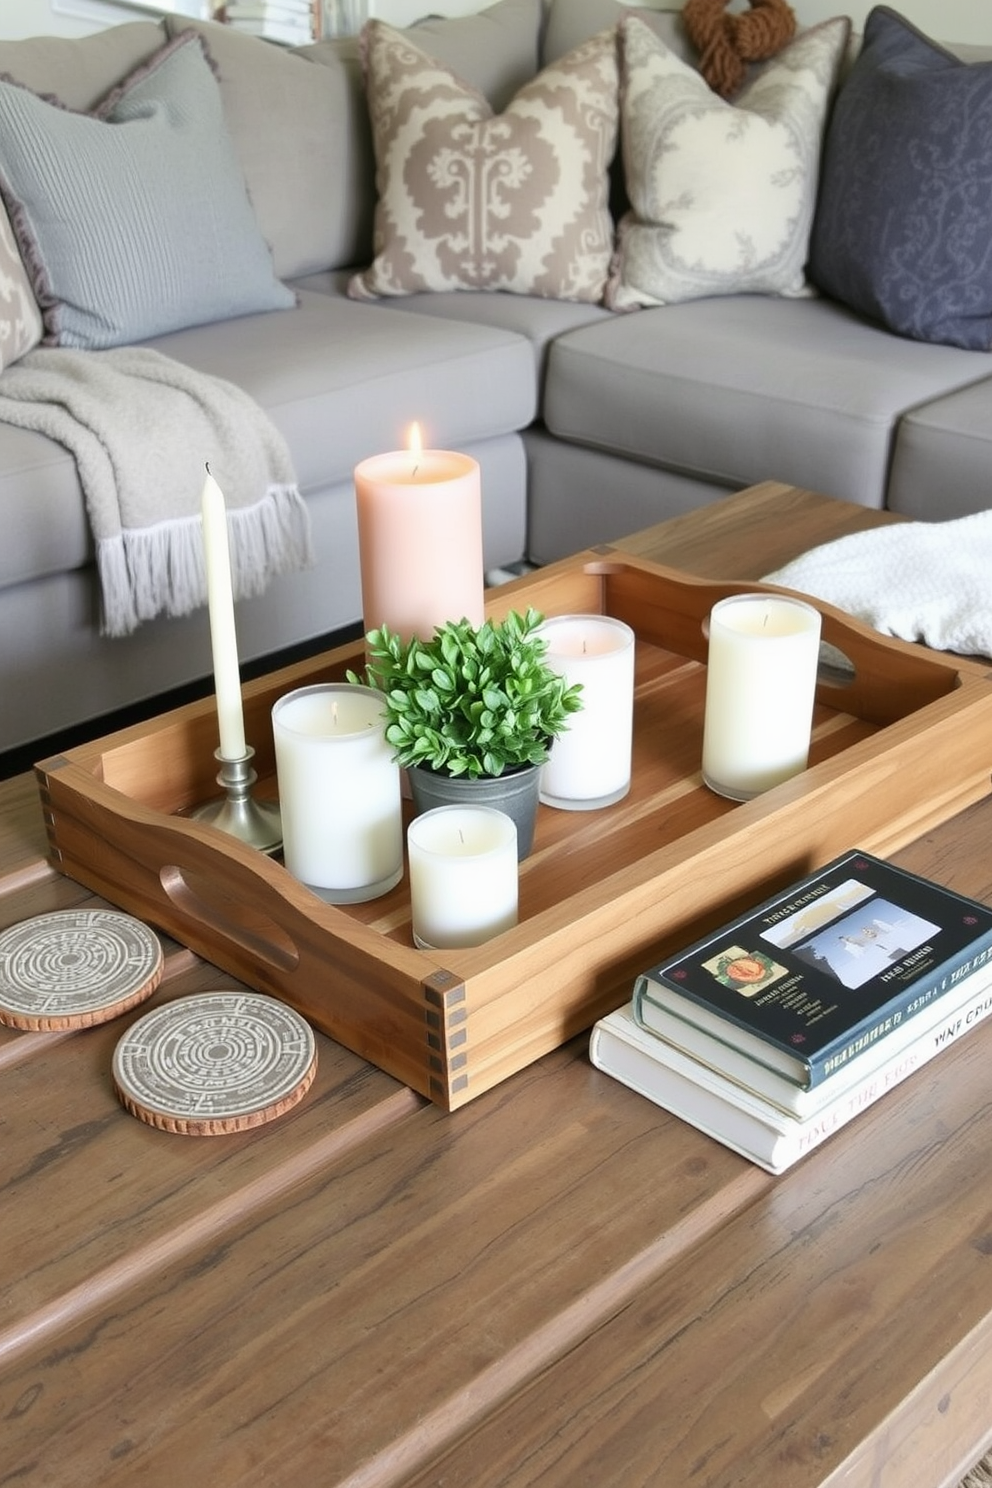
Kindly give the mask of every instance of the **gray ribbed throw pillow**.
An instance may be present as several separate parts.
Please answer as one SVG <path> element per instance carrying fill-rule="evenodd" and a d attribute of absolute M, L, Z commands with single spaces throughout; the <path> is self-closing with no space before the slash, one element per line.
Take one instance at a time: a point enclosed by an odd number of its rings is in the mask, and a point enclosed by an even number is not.
<path fill-rule="evenodd" d="M 90 114 L 76 113 L 11 82 L 0 83 L 0 187 L 44 317 L 47 343 L 90 350 L 126 344 L 191 325 L 295 305 L 295 297 L 275 278 L 271 258 L 256 221 L 223 116 L 219 89 L 198 37 L 190 31 L 171 43 L 126 79 Z"/>

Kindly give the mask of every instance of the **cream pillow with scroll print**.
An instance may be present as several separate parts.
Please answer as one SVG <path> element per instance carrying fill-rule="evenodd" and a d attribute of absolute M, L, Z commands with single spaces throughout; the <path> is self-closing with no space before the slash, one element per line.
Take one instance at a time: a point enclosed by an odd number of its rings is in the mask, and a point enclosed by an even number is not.
<path fill-rule="evenodd" d="M 730 103 L 716 95 L 696 70 L 679 59 L 641 19 L 631 14 L 620 25 L 621 111 L 627 192 L 632 208 L 621 221 L 606 303 L 619 309 L 742 293 L 796 296 L 811 292 L 804 272 L 816 199 L 822 138 L 851 26 L 844 16 L 806 30 L 758 70 Z"/>
<path fill-rule="evenodd" d="M 40 343 L 43 332 L 42 318 L 17 247 L 12 228 L 6 211 L 0 205 L 0 371 L 18 360 Z"/>
<path fill-rule="evenodd" d="M 348 292 L 355 298 L 407 295 L 423 291 L 483 290 L 598 303 L 603 298 L 613 246 L 613 222 L 608 208 L 609 166 L 616 148 L 619 80 L 614 29 L 604 32 L 568 54 L 524 86 L 502 113 L 496 116 L 485 98 L 387 24 L 372 20 L 362 33 L 367 91 L 377 166 L 377 199 L 373 265 L 352 279 Z"/>

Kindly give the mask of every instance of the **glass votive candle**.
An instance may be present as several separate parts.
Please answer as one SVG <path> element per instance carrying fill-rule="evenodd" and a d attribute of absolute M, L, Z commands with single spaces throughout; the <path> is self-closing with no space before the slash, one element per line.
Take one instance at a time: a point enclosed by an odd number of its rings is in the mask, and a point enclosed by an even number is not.
<path fill-rule="evenodd" d="M 379 897 L 398 883 L 404 871 L 400 773 L 384 736 L 383 694 L 366 687 L 342 683 L 313 685 L 293 691 L 277 701 L 271 710 L 283 835 L 284 863 L 289 872 L 324 900 L 333 903 L 355 903 Z"/>
<path fill-rule="evenodd" d="M 516 826 L 510 816 L 490 807 L 442 806 L 418 815 L 409 825 L 407 835 L 414 944 L 428 950 L 478 945 L 518 923 L 518 867 Z"/>
<path fill-rule="evenodd" d="M 593 810 L 616 803 L 629 793 L 631 778 L 635 644 L 634 631 L 622 621 L 600 615 L 570 615 L 546 619 L 537 633 L 547 641 L 546 664 L 564 677 L 570 685 L 581 683 L 581 710 L 568 716 L 566 730 L 553 741 L 549 759 L 541 771 L 540 800 L 549 806 L 570 810 Z"/>
<path fill-rule="evenodd" d="M 755 593 L 732 596 L 718 602 L 710 613 L 702 765 L 703 780 L 714 792 L 736 800 L 747 800 L 801 772 L 807 766 L 819 655 L 821 616 L 811 604 L 780 595 Z"/>

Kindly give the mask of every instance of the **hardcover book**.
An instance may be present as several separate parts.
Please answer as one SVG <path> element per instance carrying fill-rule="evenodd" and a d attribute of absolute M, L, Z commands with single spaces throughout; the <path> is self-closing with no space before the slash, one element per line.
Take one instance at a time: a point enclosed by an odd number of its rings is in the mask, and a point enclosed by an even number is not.
<path fill-rule="evenodd" d="M 779 1075 L 800 1089 L 811 1089 L 926 1010 L 992 957 L 992 908 L 857 849 L 842 856 L 682 952 L 638 976 L 632 1006 L 636 1021 L 680 1047 L 694 1044 L 697 1030 L 709 1035 L 709 1060 L 723 1073 L 738 1071 L 742 1058 Z"/>
<path fill-rule="evenodd" d="M 966 994 L 946 1015 L 872 1069 L 861 1058 L 851 1064 L 858 1077 L 840 1084 L 828 1081 L 821 1089 L 828 1094 L 816 1110 L 799 1119 L 642 1028 L 629 1005 L 599 1019 L 590 1037 L 590 1062 L 616 1080 L 775 1175 L 785 1171 L 992 1014 L 992 964 L 966 978 Z"/>

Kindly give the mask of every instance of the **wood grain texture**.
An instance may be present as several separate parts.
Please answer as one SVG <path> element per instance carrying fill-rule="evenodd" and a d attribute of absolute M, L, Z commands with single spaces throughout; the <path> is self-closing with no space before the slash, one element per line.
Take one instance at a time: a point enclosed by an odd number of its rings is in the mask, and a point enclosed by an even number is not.
<path fill-rule="evenodd" d="M 196 704 L 38 767 L 53 860 L 65 872 L 135 915 L 147 918 L 256 989 L 284 999 L 324 1032 L 448 1109 L 456 1109 L 582 1030 L 621 1001 L 635 972 L 727 916 L 734 900 L 761 898 L 855 844 L 883 856 L 991 789 L 992 689 L 984 676 L 936 653 L 881 636 L 831 606 L 821 605 L 824 638 L 847 656 L 854 676 L 845 686 L 826 676 L 819 683 L 810 769 L 746 804 L 729 803 L 704 787 L 700 766 L 705 697 L 705 621 L 718 598 L 749 588 L 748 581 L 702 579 L 608 547 L 557 564 L 495 592 L 488 604 L 494 616 L 529 603 L 548 614 L 602 611 L 630 623 L 637 635 L 633 782 L 629 797 L 602 813 L 539 811 L 534 849 L 521 868 L 519 924 L 479 948 L 432 953 L 413 949 L 408 882 L 364 907 L 325 906 L 274 861 L 183 814 L 207 788 L 204 750 L 205 704 Z M 255 684 L 247 705 L 257 730 L 288 682 L 285 672 Z M 361 659 L 354 645 L 316 659 L 310 678 L 343 673 Z M 751 494 L 757 507 L 802 508 L 798 496 L 776 488 Z M 449 978 L 458 1009 L 432 1002 L 431 978 Z M 735 554 L 752 529 L 748 515 L 741 540 L 713 537 Z M 763 572 L 764 554 L 752 547 L 750 563 Z M 271 755 L 270 741 L 260 740 L 259 761 Z"/>
<path fill-rule="evenodd" d="M 558 1488 L 944 1488 L 987 1448 L 992 1420 L 991 1025 L 982 1026 L 777 1180 L 590 1067 L 583 1036 L 530 1064 L 451 1115 L 323 1036 L 316 1081 L 306 1098 L 274 1125 L 200 1144 L 139 1124 L 119 1106 L 109 1080 L 113 1042 L 132 1015 L 81 1033 L 0 1035 L 0 1248 L 4 1261 L 0 1323 L 1 1481 L 50 1487 L 235 1488 Z M 947 751 L 968 751 L 942 716 L 932 758 L 909 763 L 905 808 L 886 819 L 886 764 L 873 762 L 857 809 L 905 844 L 896 861 L 992 902 L 992 797 L 955 812 L 955 786 L 933 790 Z M 44 830 L 32 779 L 0 785 L 0 926 L 66 903 L 100 904 L 90 891 L 43 866 Z M 485 956 L 468 954 L 459 968 L 437 967 L 418 991 L 438 1057 L 455 1059 L 467 1018 L 464 987 L 476 980 L 482 1040 L 506 1037 L 506 999 L 486 984 Z M 777 864 L 801 869 L 804 833 L 830 798 L 830 730 L 854 731 L 844 747 L 871 749 L 878 730 L 819 712 L 823 797 L 789 799 Z M 719 857 L 721 807 L 701 828 L 708 850 L 682 897 L 704 919 L 726 894 L 743 909 L 756 868 L 742 849 L 729 879 Z M 589 906 L 584 944 L 553 898 L 532 902 L 570 976 L 609 944 L 608 916 Z M 783 511 L 773 487 L 673 526 L 684 550 L 715 525 L 727 555 L 757 512 Z M 150 1004 L 240 982 L 167 937 L 164 977 Z M 785 493 L 795 551 L 851 513 L 800 493 Z M 637 850 L 663 860 L 684 803 L 676 787 L 653 827 L 628 823 Z M 239 909 L 241 879 L 227 900 L 209 901 L 245 940 L 273 938 L 255 904 Z M 583 896 L 581 860 L 564 832 L 543 846 L 573 898 Z M 626 861 L 615 873 L 614 914 L 634 918 L 652 907 Z M 644 684 L 691 709 L 692 678 L 659 663 Z M 292 954 L 293 937 L 270 944 L 269 961 Z M 359 1013 L 364 984 L 356 964 L 350 994 Z M 140 747 L 132 736 L 121 758 L 132 773 Z M 347 943 L 358 945 L 369 926 L 359 917 Z"/>

